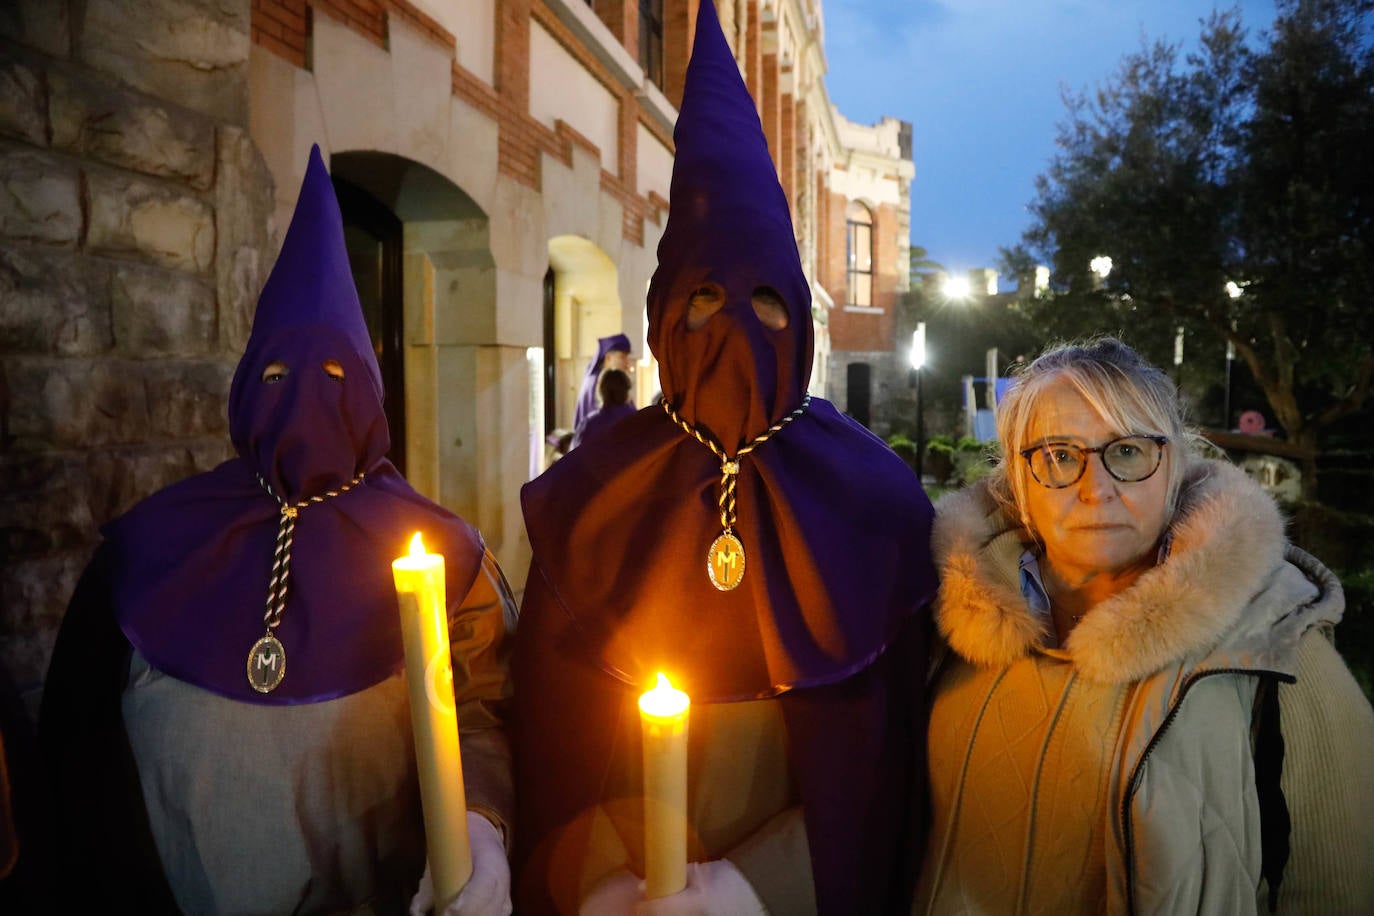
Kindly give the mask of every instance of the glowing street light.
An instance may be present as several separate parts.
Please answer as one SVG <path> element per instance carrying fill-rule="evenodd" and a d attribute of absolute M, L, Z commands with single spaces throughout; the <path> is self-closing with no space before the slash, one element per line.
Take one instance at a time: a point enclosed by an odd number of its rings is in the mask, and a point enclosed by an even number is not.
<path fill-rule="evenodd" d="M 1235 281 L 1228 281 L 1225 285 L 1225 290 L 1230 299 L 1239 299 L 1243 294 L 1243 290 Z"/>
<path fill-rule="evenodd" d="M 910 365 L 913 370 L 920 370 L 925 365 L 926 357 L 925 322 L 918 322 L 912 336 L 912 344 L 910 354 Z"/>
<path fill-rule="evenodd" d="M 923 453 L 925 448 L 921 378 L 922 370 L 927 358 L 926 347 L 926 322 L 918 322 L 912 336 L 912 342 L 910 354 L 911 379 L 915 392 L 916 422 L 916 457 L 915 470 L 919 482 L 923 474 Z"/>
<path fill-rule="evenodd" d="M 1113 267 L 1113 259 L 1105 255 L 1100 255 L 1091 259 L 1089 266 L 1090 271 L 1097 277 L 1099 281 L 1104 281 L 1112 271 Z"/>
<path fill-rule="evenodd" d="M 945 297 L 951 299 L 967 299 L 970 295 L 971 289 L 968 277 L 958 276 L 953 276 L 945 279 L 942 291 Z"/>

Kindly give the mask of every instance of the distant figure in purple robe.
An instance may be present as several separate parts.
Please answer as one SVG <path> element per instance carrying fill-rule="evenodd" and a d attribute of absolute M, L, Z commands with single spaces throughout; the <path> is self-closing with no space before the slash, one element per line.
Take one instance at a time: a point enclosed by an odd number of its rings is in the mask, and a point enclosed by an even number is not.
<path fill-rule="evenodd" d="M 615 368 L 627 373 L 630 369 L 630 353 L 631 347 L 628 337 L 621 333 L 605 337 L 599 338 L 597 354 L 590 363 L 584 376 L 574 414 L 573 428 L 575 433 L 580 429 L 588 416 L 598 408 L 597 396 L 598 380 L 602 371 L 607 368 Z M 635 405 L 631 398 L 626 403 L 633 409 Z"/>
<path fill-rule="evenodd" d="M 616 368 L 607 368 L 601 371 L 597 387 L 599 407 L 588 415 L 574 434 L 570 447 L 575 448 L 581 444 L 598 439 L 617 422 L 637 411 L 629 398 L 632 382 L 628 373 Z"/>

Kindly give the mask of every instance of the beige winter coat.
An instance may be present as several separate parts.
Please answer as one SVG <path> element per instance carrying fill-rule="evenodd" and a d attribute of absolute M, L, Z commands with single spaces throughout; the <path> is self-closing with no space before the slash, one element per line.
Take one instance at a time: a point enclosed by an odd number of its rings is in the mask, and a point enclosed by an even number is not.
<path fill-rule="evenodd" d="M 1240 471 L 1223 462 L 1196 461 L 1187 473 L 1168 557 L 1126 590 L 1094 608 L 1071 633 L 1062 648 L 1082 689 L 1116 697 L 1114 742 L 1094 752 L 1108 772 L 1090 774 L 1106 787 L 1097 856 L 1106 860 L 1100 911 L 1116 913 L 1252 913 L 1262 910 L 1260 823 L 1250 743 L 1257 693 L 1264 679 L 1277 679 L 1286 751 L 1282 784 L 1292 819 L 1291 853 L 1280 887 L 1280 913 L 1374 913 L 1374 715 L 1330 640 L 1345 603 L 1338 580 L 1315 559 L 1285 542 L 1281 518 L 1272 500 Z M 978 791 L 968 761 L 976 739 L 983 748 L 1002 739 L 982 712 L 1002 675 L 1044 656 L 1045 623 L 1029 609 L 1020 589 L 1018 559 L 1031 544 L 1027 533 L 978 485 L 940 501 L 933 543 L 943 576 L 936 617 L 940 633 L 962 661 L 984 673 L 985 692 L 935 688 L 935 712 L 969 732 L 966 746 L 930 746 L 933 772 L 942 754 L 954 781 L 934 780 L 934 817 L 916 912 L 967 912 L 972 895 L 948 882 L 977 880 L 949 863 L 960 807 L 950 799 Z M 1024 807 L 997 824 L 1026 856 L 1021 896 L 997 906 L 1002 913 L 1026 909 L 1039 883 L 1083 867 L 1082 860 L 1047 865 L 1031 853 L 1057 832 L 1046 796 L 1083 775 L 1071 758 L 1075 742 L 1059 740 L 1063 756 L 1046 756 Z"/>

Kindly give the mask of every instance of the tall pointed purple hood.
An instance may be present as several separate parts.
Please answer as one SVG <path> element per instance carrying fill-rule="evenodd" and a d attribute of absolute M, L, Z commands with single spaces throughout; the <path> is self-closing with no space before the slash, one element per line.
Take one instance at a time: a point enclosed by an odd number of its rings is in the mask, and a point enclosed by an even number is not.
<path fill-rule="evenodd" d="M 707 578 L 707 549 L 721 532 L 721 460 L 654 406 L 620 421 L 604 436 L 576 448 L 521 492 L 535 564 L 606 670 L 639 685 L 656 669 L 677 673 L 695 702 L 738 700 L 839 681 L 871 664 L 903 623 L 932 596 L 936 581 L 927 545 L 933 509 L 910 471 L 886 445 L 817 397 L 806 412 L 739 462 L 736 530 L 748 559 L 743 583 L 735 591 L 719 592 Z M 679 122 L 669 218 L 648 300 L 651 345 L 658 358 L 665 397 L 681 415 L 730 453 L 802 402 L 810 363 L 811 314 L 787 207 L 767 153 L 760 124 L 709 2 L 702 2 Z M 752 292 L 767 286 L 786 302 L 789 326 L 770 331 L 753 312 Z M 725 295 L 719 310 L 693 330 L 687 325 L 692 291 L 711 284 Z"/>
<path fill-rule="evenodd" d="M 389 562 L 404 552 L 411 534 L 420 530 L 429 550 L 445 554 L 450 599 L 460 602 L 477 574 L 483 551 L 480 535 L 462 520 L 416 493 L 384 457 L 389 444 L 380 377 L 347 259 L 339 207 L 319 150 L 314 147 L 283 249 L 260 298 L 250 339 L 234 376 L 229 399 L 230 433 L 239 457 L 153 494 L 104 529 L 114 558 L 113 604 L 116 618 L 129 641 L 160 671 L 229 698 L 260 704 L 296 704 L 325 700 L 369 687 L 399 670 L 402 660 L 398 613 Z M 265 632 L 264 614 L 282 511 L 279 500 L 297 508 L 286 605 L 275 634 L 285 647 L 289 668 L 280 686 L 267 695 L 252 690 L 245 673 L 248 650 Z"/>
<path fill-rule="evenodd" d="M 809 381 L 813 345 L 809 287 L 802 269 L 788 206 L 754 105 L 727 44 L 711 2 L 701 3 L 675 136 L 675 151 L 668 222 L 658 248 L 658 265 L 648 293 L 649 344 L 660 363 L 664 395 L 682 417 L 709 430 L 729 451 L 763 431 L 800 403 Z M 754 313 L 751 298 L 756 290 L 769 290 L 786 304 L 789 326 L 779 332 L 765 328 Z M 683 324 L 694 292 L 705 288 L 724 298 L 724 305 L 703 327 L 691 331 Z"/>
<path fill-rule="evenodd" d="M 282 498 L 292 502 L 340 487 L 383 457 L 391 445 L 384 415 L 381 376 L 347 259 L 340 209 L 317 145 L 312 150 L 297 206 L 280 254 L 261 295 L 247 346 L 234 377 L 229 400 L 230 435 L 237 450 Z M 281 363 L 286 371 L 279 384 L 263 385 L 264 370 L 273 363 Z M 323 368 L 330 359 L 343 368 L 343 385 Z"/>

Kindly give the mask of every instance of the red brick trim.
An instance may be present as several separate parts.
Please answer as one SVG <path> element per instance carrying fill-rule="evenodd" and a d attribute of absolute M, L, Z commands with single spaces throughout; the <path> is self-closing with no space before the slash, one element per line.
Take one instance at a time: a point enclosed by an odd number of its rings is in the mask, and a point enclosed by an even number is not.
<path fill-rule="evenodd" d="M 302 70 L 307 67 L 311 12 L 321 12 L 381 48 L 389 50 L 389 17 L 398 16 L 437 44 L 452 51 L 456 49 L 456 37 L 407 0 L 251 0 L 251 41 Z M 570 167 L 574 143 L 600 158 L 600 147 L 560 120 L 552 130 L 536 121 L 528 112 L 528 98 L 509 98 L 454 61 L 452 65 L 451 92 L 498 124 L 498 172 L 537 190 L 541 187 L 539 154 L 544 152 Z M 643 197 L 635 191 L 637 143 L 633 124 L 640 123 L 671 151 L 674 147 L 670 133 L 641 109 L 637 100 L 571 33 L 541 0 L 530 0 L 528 21 L 538 22 L 618 101 L 622 109 L 618 175 L 602 170 L 600 188 L 620 202 L 624 211 L 622 234 L 625 239 L 643 245 L 645 218 L 660 223 L 668 202 L 655 192 Z M 528 38 L 523 68 L 528 79 Z"/>
<path fill-rule="evenodd" d="M 495 89 L 462 66 L 455 60 L 452 65 L 452 94 L 473 106 L 494 120 L 500 121 L 504 113 L 502 102 Z"/>
<path fill-rule="evenodd" d="M 299 68 L 305 69 L 309 30 L 308 13 L 305 0 L 252 0 L 250 19 L 251 41 Z"/>

